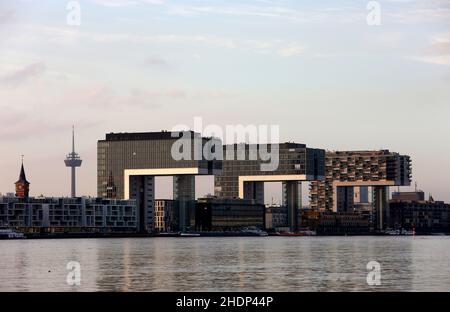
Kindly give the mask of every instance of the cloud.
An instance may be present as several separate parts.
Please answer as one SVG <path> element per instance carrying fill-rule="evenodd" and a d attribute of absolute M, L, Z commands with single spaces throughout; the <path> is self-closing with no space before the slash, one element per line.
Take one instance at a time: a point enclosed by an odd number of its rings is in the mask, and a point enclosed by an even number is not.
<path fill-rule="evenodd" d="M 237 94 L 219 90 L 215 90 L 211 91 L 203 91 L 197 92 L 192 94 L 191 97 L 195 99 L 210 100 L 224 100 L 232 98 L 237 96 Z"/>
<path fill-rule="evenodd" d="M 206 1 L 198 2 L 198 4 L 183 4 L 183 2 L 175 3 L 164 0 L 90 0 L 91 2 L 102 6 L 115 8 L 144 5 L 146 4 L 164 6 L 168 14 L 173 15 L 185 16 L 206 15 L 241 16 L 280 19 L 303 23 L 306 22 L 323 22 L 324 20 L 341 23 L 347 23 L 357 20 L 362 22 L 365 21 L 365 11 L 358 6 L 354 7 L 347 6 L 300 9 L 281 5 L 281 1 L 263 1 L 261 0 L 231 3 L 224 2 L 222 3 L 206 4 Z"/>
<path fill-rule="evenodd" d="M 279 53 L 282 57 L 290 57 L 297 56 L 304 53 L 305 49 L 304 47 L 299 45 L 294 44 L 292 45 L 287 47 L 280 50 Z"/>
<path fill-rule="evenodd" d="M 162 58 L 157 56 L 151 56 L 144 61 L 144 66 L 151 68 L 151 69 L 164 70 L 172 69 L 173 67 L 171 63 L 165 59 Z"/>
<path fill-rule="evenodd" d="M 205 16 L 210 15 L 225 16 L 248 17 L 271 19 L 278 19 L 289 22 L 296 23 L 321 23 L 344 24 L 358 23 L 365 26 L 367 13 L 365 5 L 346 5 L 324 6 L 320 5 L 300 8 L 289 4 L 284 5 L 282 1 L 242 1 L 242 3 L 221 4 L 211 5 L 203 5 L 173 4 L 167 3 L 167 10 L 168 14 L 184 16 Z M 380 1 L 382 8 L 383 20 L 389 20 L 395 23 L 404 24 L 415 24 L 423 22 L 432 23 L 447 23 L 450 19 L 450 2 L 447 0 L 388 0 L 384 1 Z"/>
<path fill-rule="evenodd" d="M 365 5 L 360 5 L 318 6 L 314 7 L 300 8 L 290 5 L 285 4 L 281 1 L 270 1 L 262 0 L 235 2 L 228 2 L 209 4 L 205 1 L 188 4 L 181 2 L 175 3 L 164 0 L 89 0 L 98 5 L 109 7 L 120 7 L 144 5 L 147 4 L 164 6 L 167 14 L 183 16 L 187 17 L 192 16 L 206 16 L 210 15 L 223 16 L 250 17 L 270 19 L 279 19 L 286 21 L 297 23 L 336 23 L 340 24 L 357 23 L 365 23 L 367 11 L 365 9 Z M 415 24 L 421 22 L 426 22 L 437 23 L 442 22 L 447 23 L 450 18 L 450 2 L 447 0 L 386 0 L 381 2 L 384 17 L 396 23 Z"/>
<path fill-rule="evenodd" d="M 388 1 L 398 5 L 385 13 L 390 20 L 396 23 L 405 24 L 432 23 L 442 23 L 447 24 L 450 20 L 450 1 L 446 0 L 426 0 L 428 1 L 412 0 L 409 1 L 405 0 L 390 0 Z"/>
<path fill-rule="evenodd" d="M 22 36 L 18 35 L 20 40 L 34 40 L 49 39 L 53 42 L 63 44 L 78 43 L 82 40 L 86 40 L 101 44 L 116 43 L 143 44 L 189 44 L 204 45 L 222 48 L 235 48 L 235 41 L 223 37 L 204 35 L 180 35 L 168 34 L 146 35 L 141 35 L 129 33 L 106 33 L 86 32 L 65 28 L 54 27 L 34 25 L 25 25 L 21 30 Z"/>
<path fill-rule="evenodd" d="M 161 101 L 168 100 L 184 100 L 189 96 L 187 91 L 175 88 L 171 88 L 164 90 L 148 90 L 137 88 L 133 88 L 123 92 L 119 92 L 107 85 L 103 84 L 91 84 L 83 87 L 71 90 L 63 95 L 68 106 L 78 107 L 79 103 L 88 103 L 89 109 L 98 109 L 102 110 L 109 109 L 115 110 L 124 108 L 156 109 L 161 107 Z"/>
<path fill-rule="evenodd" d="M 8 23 L 13 20 L 15 14 L 13 10 L 5 10 L 0 7 L 0 25 L 3 25 Z"/>
<path fill-rule="evenodd" d="M 410 57 L 411 59 L 421 62 L 438 65 L 443 65 L 450 66 L 450 36 L 437 36 L 432 39 L 430 45 L 426 48 L 422 54 L 418 56 Z"/>
<path fill-rule="evenodd" d="M 142 4 L 161 5 L 165 3 L 167 1 L 163 0 L 91 0 L 91 2 L 92 2 L 99 5 L 109 7 L 117 7 L 134 6 Z"/>
<path fill-rule="evenodd" d="M 157 90 L 138 88 L 133 88 L 121 93 L 117 92 L 111 87 L 101 84 L 92 84 L 81 88 L 75 89 L 62 95 L 66 102 L 67 106 L 79 108 L 79 103 L 88 103 L 89 110 L 98 109 L 103 111 L 106 109 L 118 110 L 131 108 L 146 109 L 159 109 L 167 102 L 173 103 L 191 100 L 226 100 L 236 95 L 223 90 L 188 90 L 176 87 Z"/>
<path fill-rule="evenodd" d="M 348 7 L 350 6 L 299 9 L 283 6 L 279 6 L 280 2 L 262 1 L 258 1 L 257 4 L 243 4 L 221 5 L 210 6 L 188 5 L 172 5 L 168 7 L 169 14 L 186 16 L 193 15 L 208 15 L 243 16 L 280 19 L 303 23 L 308 22 L 322 22 L 326 20 L 339 23 L 345 23 L 352 22 L 356 20 L 364 21 L 365 17 L 365 11 L 358 7 Z"/>
<path fill-rule="evenodd" d="M 10 40 L 17 40 L 30 42 L 34 40 L 39 42 L 51 40 L 54 43 L 65 45 L 82 44 L 82 41 L 87 41 L 103 45 L 108 44 L 117 44 L 156 45 L 184 45 L 203 46 L 212 48 L 229 49 L 235 49 L 243 51 L 264 54 L 276 54 L 287 57 L 301 54 L 303 51 L 303 46 L 298 42 L 277 39 L 273 40 L 236 39 L 227 37 L 207 35 L 186 35 L 166 34 L 144 35 L 125 33 L 109 33 L 105 34 L 93 32 L 86 32 L 64 28 L 32 25 L 23 26 L 22 37 L 17 36 Z M 171 64 L 165 59 L 157 56 L 151 56 L 146 61 L 146 65 L 153 67 L 170 67 Z"/>
<path fill-rule="evenodd" d="M 0 0 L 0 45 L 10 37 L 11 31 L 12 26 L 17 22 L 16 14 L 16 10 L 14 6 L 13 1 L 11 1 L 8 3 L 4 1 Z M 0 46 L 0 49 L 4 49 L 4 48 Z"/>
<path fill-rule="evenodd" d="M 0 84 L 3 84 L 11 86 L 17 86 L 28 81 L 32 79 L 40 76 L 44 73 L 46 69 L 46 64 L 39 62 L 38 63 L 34 63 L 26 66 L 14 72 L 0 78 Z"/>
<path fill-rule="evenodd" d="M 5 111 L 0 114 L 0 123 L 3 127 L 0 127 L 0 140 L 3 142 L 15 142 L 30 139 L 35 140 L 37 137 L 50 136 L 70 128 L 70 122 L 68 123 L 61 119 L 49 118 L 51 119 L 41 116 L 36 116 L 36 114 L 23 111 L 19 111 L 11 109 Z M 90 121 L 80 120 L 77 124 L 81 127 L 85 128 L 94 126 L 98 123 L 88 122 Z"/>

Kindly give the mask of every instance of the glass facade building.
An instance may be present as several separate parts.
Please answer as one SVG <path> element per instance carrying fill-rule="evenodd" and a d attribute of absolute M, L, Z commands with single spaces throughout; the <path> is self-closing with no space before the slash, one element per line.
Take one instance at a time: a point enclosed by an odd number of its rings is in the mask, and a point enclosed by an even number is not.
<path fill-rule="evenodd" d="M 151 132 L 149 133 L 114 133 L 106 134 L 105 140 L 98 141 L 97 152 L 97 192 L 99 197 L 107 197 L 108 193 L 107 190 L 108 184 L 114 183 L 117 198 L 123 198 L 127 196 L 124 192 L 124 172 L 128 169 L 155 169 L 194 168 L 198 169 L 199 174 L 213 174 L 213 171 L 221 169 L 221 162 L 207 160 L 207 155 L 201 155 L 201 160 L 196 154 L 195 139 L 200 140 L 203 147 L 211 138 L 201 138 L 199 134 L 192 132 L 187 132 L 188 136 L 192 139 L 190 143 L 190 160 L 177 160 L 172 157 L 172 148 L 175 142 L 179 140 L 186 133 L 166 132 Z"/>
<path fill-rule="evenodd" d="M 215 197 L 232 199 L 237 198 L 254 200 L 259 204 L 265 204 L 264 187 L 264 182 L 283 182 L 283 202 L 287 208 L 287 214 L 288 226 L 295 231 L 298 227 L 298 212 L 301 208 L 301 181 L 324 180 L 325 172 L 325 150 L 308 148 L 305 144 L 291 143 L 278 144 L 259 145 L 239 144 L 225 146 L 221 173 L 215 176 Z M 275 163 L 277 166 L 268 166 Z"/>
<path fill-rule="evenodd" d="M 324 181 L 316 181 L 311 184 L 310 196 L 311 208 L 322 211 L 332 210 L 335 211 L 345 211 L 349 212 L 353 211 L 354 199 L 354 188 L 376 186 L 382 187 L 395 186 L 409 186 L 411 181 L 411 160 L 409 156 L 403 155 L 385 150 L 378 151 L 339 151 L 327 152 L 325 166 L 326 176 Z"/>
<path fill-rule="evenodd" d="M 265 217 L 265 206 L 261 204 L 257 204 L 254 200 L 230 199 L 204 198 L 198 200 L 196 204 L 195 221 L 195 231 L 238 231 L 248 227 L 256 227 L 260 229 L 264 229 Z"/>
<path fill-rule="evenodd" d="M 195 175 L 213 175 L 221 170 L 221 161 L 214 158 L 217 147 L 222 148 L 222 142 L 215 138 L 204 138 L 199 134 L 191 131 L 181 132 L 164 132 L 132 133 L 113 133 L 107 134 L 104 140 L 98 141 L 97 191 L 99 196 L 109 197 L 113 193 L 117 198 L 136 199 L 138 207 L 138 226 L 140 232 L 153 232 L 155 228 L 154 216 L 155 210 L 155 176 L 174 176 L 174 203 L 179 213 L 179 222 L 180 230 L 186 230 L 190 224 L 190 214 L 195 196 Z"/>
<path fill-rule="evenodd" d="M 272 171 L 265 171 L 261 170 L 261 165 L 270 162 L 262 159 L 259 151 L 261 145 L 229 145 L 224 148 L 224 159 L 222 163 L 222 170 L 221 174 L 215 176 L 215 196 L 223 198 L 237 198 L 240 196 L 239 191 L 239 176 L 265 176 L 270 181 L 272 176 L 276 180 L 276 176 L 280 176 L 280 182 L 284 181 L 281 176 L 285 176 L 286 181 L 291 176 L 303 176 L 305 181 L 320 180 L 325 176 L 325 151 L 321 149 L 315 149 L 307 148 L 305 144 L 289 143 L 284 144 L 268 145 L 268 149 L 269 153 L 275 149 L 278 150 L 278 167 Z M 232 150 L 236 156 L 236 160 L 227 160 L 227 150 Z M 250 155 L 252 149 L 256 151 L 257 159 L 251 160 Z M 245 151 L 243 156 L 244 160 L 237 159 L 240 151 Z"/>

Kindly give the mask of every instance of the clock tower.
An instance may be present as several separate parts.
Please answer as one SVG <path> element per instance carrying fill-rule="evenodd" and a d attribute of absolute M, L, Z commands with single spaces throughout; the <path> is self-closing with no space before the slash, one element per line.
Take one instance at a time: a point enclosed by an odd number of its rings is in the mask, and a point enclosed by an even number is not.
<path fill-rule="evenodd" d="M 22 162 L 19 180 L 15 183 L 16 197 L 23 198 L 28 198 L 29 196 L 29 187 L 30 183 L 27 181 L 23 163 L 23 155 L 22 158 Z"/>

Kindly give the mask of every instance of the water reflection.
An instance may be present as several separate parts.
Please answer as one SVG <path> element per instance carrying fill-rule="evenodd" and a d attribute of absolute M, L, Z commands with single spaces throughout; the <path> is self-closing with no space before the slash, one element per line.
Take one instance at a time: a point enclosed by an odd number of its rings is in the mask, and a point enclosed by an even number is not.
<path fill-rule="evenodd" d="M 211 238 L 109 239 L 0 241 L 0 291 L 450 291 L 450 269 L 448 265 L 450 258 L 450 237 L 342 237 L 290 238 L 270 237 L 266 238 Z M 66 265 L 68 261 L 79 261 L 82 269 L 82 285 L 78 287 L 66 285 Z M 374 260 L 382 265 L 382 285 L 377 287 L 366 285 L 367 263 Z"/>

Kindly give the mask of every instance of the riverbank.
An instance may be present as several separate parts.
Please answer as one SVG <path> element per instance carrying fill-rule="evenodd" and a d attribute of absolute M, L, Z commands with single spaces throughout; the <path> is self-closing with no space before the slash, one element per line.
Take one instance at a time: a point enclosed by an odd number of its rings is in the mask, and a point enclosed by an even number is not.
<path fill-rule="evenodd" d="M 389 236 L 393 237 L 418 236 L 450 236 L 450 233 L 427 233 L 429 234 L 418 233 L 415 235 L 395 235 L 382 233 L 348 234 L 329 234 L 331 233 L 312 235 L 281 235 L 277 233 L 268 233 L 268 235 L 261 235 L 254 233 L 230 232 L 203 232 L 199 233 L 161 233 L 149 234 L 127 233 L 26 233 L 24 238 L 0 238 L 0 240 L 23 239 L 88 239 L 111 238 L 185 238 L 208 237 L 268 237 L 266 236 L 283 238 L 290 237 L 366 237 Z"/>

